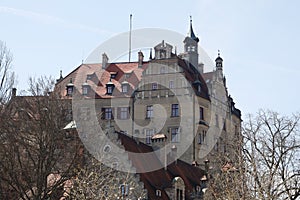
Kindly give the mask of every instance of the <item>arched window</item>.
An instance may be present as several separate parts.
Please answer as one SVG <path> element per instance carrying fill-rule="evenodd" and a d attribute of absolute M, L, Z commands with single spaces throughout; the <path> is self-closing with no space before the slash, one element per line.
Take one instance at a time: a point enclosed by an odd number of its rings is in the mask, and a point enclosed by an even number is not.
<path fill-rule="evenodd" d="M 184 200 L 185 198 L 185 185 L 183 179 L 180 177 L 176 177 L 173 179 L 173 183 L 175 191 L 175 200 Z"/>

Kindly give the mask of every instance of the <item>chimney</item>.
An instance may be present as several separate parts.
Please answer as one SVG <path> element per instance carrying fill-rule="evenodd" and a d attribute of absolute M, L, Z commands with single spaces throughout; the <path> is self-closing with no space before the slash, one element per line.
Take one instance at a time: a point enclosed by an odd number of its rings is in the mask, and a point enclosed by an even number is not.
<path fill-rule="evenodd" d="M 140 50 L 138 53 L 138 67 L 141 68 L 142 67 L 144 55 L 143 54 Z"/>
<path fill-rule="evenodd" d="M 106 69 L 107 67 L 108 61 L 109 59 L 107 55 L 105 54 L 107 53 L 103 53 L 102 56 L 102 69 Z"/>
<path fill-rule="evenodd" d="M 16 88 L 12 88 L 12 94 L 11 98 L 12 98 L 16 97 L 17 89 Z"/>
<path fill-rule="evenodd" d="M 203 74 L 204 70 L 204 63 L 199 63 L 198 66 L 198 70 L 200 74 Z"/>

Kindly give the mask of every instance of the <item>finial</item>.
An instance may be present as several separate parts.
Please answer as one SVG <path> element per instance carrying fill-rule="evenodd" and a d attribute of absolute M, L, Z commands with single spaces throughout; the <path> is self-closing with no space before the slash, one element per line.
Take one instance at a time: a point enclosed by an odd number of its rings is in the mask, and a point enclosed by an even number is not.
<path fill-rule="evenodd" d="M 62 70 L 60 70 L 60 79 L 64 78 L 63 77 L 62 74 Z"/>
<path fill-rule="evenodd" d="M 218 57 L 220 57 L 220 50 L 218 48 Z"/>
<path fill-rule="evenodd" d="M 175 46 L 175 55 L 177 55 L 177 46 Z"/>
<path fill-rule="evenodd" d="M 190 14 L 190 22 L 192 25 L 192 16 Z"/>

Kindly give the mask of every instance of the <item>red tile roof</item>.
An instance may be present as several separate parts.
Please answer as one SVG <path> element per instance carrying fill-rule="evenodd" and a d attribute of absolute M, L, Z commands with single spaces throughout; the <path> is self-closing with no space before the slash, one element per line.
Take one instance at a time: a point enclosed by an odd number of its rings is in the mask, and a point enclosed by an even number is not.
<path fill-rule="evenodd" d="M 143 154 L 141 154 L 137 157 L 133 156 L 129 156 L 129 158 L 132 162 L 133 166 L 140 172 L 145 171 L 149 171 L 150 167 L 156 167 L 160 166 L 161 167 L 157 170 L 144 173 L 139 173 L 140 178 L 148 192 L 149 199 L 170 199 L 166 193 L 165 189 L 172 187 L 172 182 L 174 178 L 178 176 L 182 178 L 186 186 L 185 191 L 186 195 L 186 199 L 190 199 L 189 194 L 195 190 L 196 185 L 200 185 L 200 180 L 205 174 L 204 170 L 180 160 L 178 160 L 168 165 L 166 171 L 159 159 L 155 155 L 155 153 L 153 153 L 150 158 L 143 159 Z M 117 132 L 126 151 L 137 153 L 145 153 L 154 152 L 151 146 L 149 146 L 141 142 L 137 142 L 135 139 L 121 133 Z M 156 190 L 161 190 L 162 196 L 157 198 L 156 194 Z"/>

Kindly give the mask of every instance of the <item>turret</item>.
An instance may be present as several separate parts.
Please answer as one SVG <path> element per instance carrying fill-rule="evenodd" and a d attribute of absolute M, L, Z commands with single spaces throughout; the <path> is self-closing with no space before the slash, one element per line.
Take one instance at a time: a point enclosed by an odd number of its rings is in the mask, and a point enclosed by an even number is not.
<path fill-rule="evenodd" d="M 198 67 L 198 46 L 199 38 L 197 37 L 196 36 L 193 30 L 192 23 L 192 19 L 190 19 L 190 30 L 188 35 L 184 40 L 184 55 L 183 57 L 186 61 L 197 69 L 199 70 Z"/>

